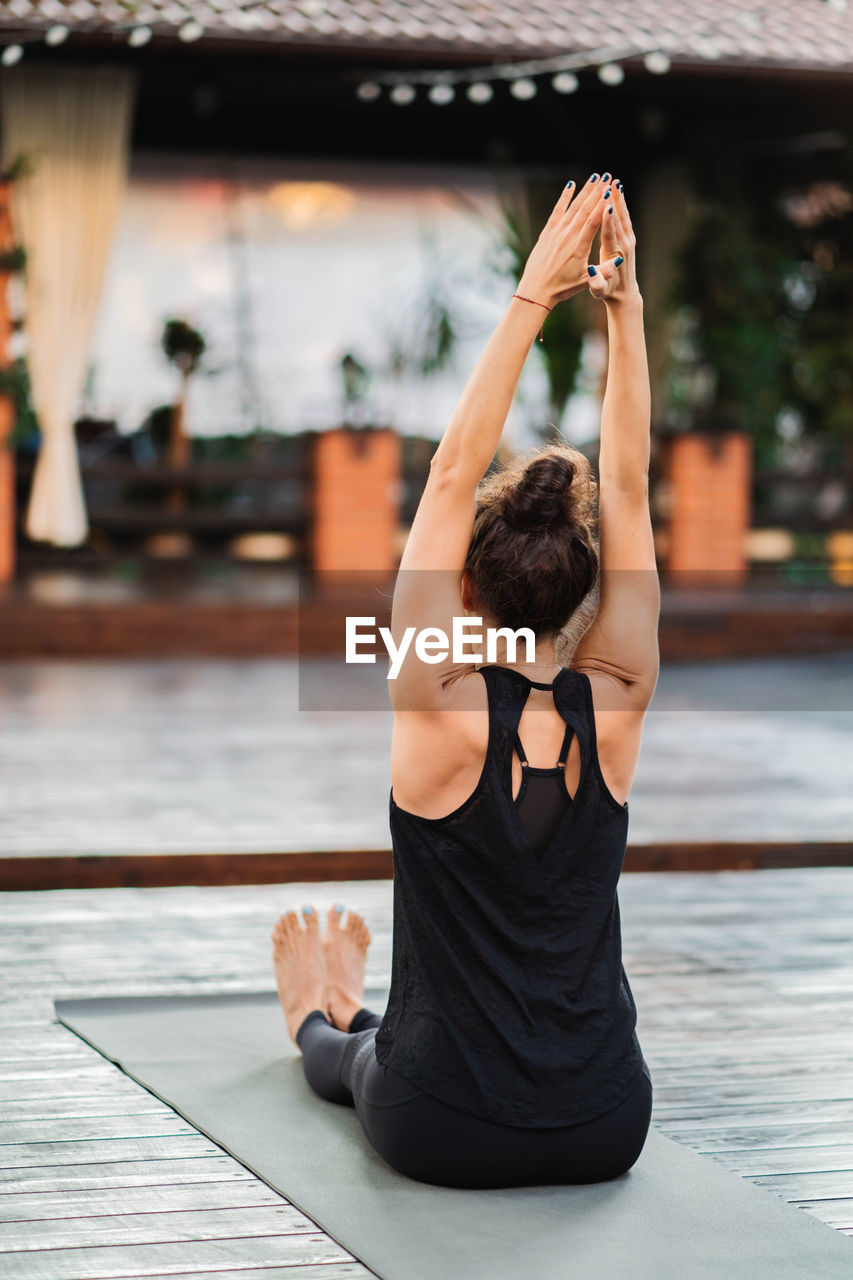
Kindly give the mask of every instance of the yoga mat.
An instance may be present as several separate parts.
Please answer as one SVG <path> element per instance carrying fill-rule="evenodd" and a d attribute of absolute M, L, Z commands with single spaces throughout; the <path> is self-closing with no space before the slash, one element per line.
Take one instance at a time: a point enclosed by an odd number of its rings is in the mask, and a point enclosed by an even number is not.
<path fill-rule="evenodd" d="M 294 1204 L 383 1280 L 587 1280 L 682 1280 L 846 1280 L 853 1276 L 853 1242 L 811 1216 L 651 1128 L 640 1159 L 628 1173 L 607 1183 L 487 1190 L 448 1189 L 418 1182 L 396 1173 L 369 1147 L 353 1109 L 326 1102 L 309 1090 L 274 992 L 246 995 L 112 998 L 56 1001 L 58 1019 Z M 367 1005 L 381 1013 L 388 993 L 367 992 Z"/>

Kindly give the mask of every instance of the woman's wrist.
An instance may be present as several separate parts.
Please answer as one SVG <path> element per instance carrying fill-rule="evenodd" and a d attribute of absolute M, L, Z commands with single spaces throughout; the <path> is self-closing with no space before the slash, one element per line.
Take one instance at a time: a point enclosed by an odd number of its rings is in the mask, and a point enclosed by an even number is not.
<path fill-rule="evenodd" d="M 557 301 L 552 291 L 534 279 L 528 279 L 522 276 L 516 288 L 516 293 L 552 310 Z"/>
<path fill-rule="evenodd" d="M 638 288 L 628 292 L 603 298 L 608 314 L 623 313 L 627 315 L 634 313 L 642 315 L 643 311 L 643 298 Z"/>

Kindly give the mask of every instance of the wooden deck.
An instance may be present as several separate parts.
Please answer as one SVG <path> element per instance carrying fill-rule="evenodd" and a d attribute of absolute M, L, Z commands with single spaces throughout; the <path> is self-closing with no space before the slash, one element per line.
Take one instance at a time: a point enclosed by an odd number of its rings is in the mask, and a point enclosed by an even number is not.
<path fill-rule="evenodd" d="M 311 899 L 321 910 L 339 898 L 366 914 L 373 936 L 367 984 L 387 989 L 391 950 L 391 883 L 364 881 L 338 884 L 70 891 L 0 894 L 0 1272 L 11 1280 L 100 1280 L 122 1277 L 239 1275 L 244 1280 L 368 1277 L 370 1273 L 301 1213 L 53 1019 L 53 998 L 115 994 L 231 992 L 273 988 L 267 937 L 277 913 Z M 656 1087 L 653 1122 L 660 1130 L 853 1237 L 853 957 L 851 951 L 853 868 L 629 876 L 620 885 L 625 962 L 639 1010 L 638 1030 Z"/>

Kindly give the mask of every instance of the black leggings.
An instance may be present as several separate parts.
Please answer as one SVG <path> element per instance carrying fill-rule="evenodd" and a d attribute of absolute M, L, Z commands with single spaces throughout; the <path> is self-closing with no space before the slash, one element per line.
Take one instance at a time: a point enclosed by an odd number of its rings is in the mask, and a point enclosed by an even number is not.
<path fill-rule="evenodd" d="M 595 1119 L 556 1128 L 534 1129 L 505 1125 L 472 1116 L 433 1098 L 376 1059 L 374 1041 L 381 1017 L 365 1008 L 356 1013 L 348 1033 L 334 1028 L 321 1010 L 311 1012 L 300 1026 L 295 1039 L 302 1052 L 305 1077 L 313 1090 L 326 1100 L 352 1106 L 371 1145 L 396 1171 L 421 1182 L 472 1189 L 533 1185 L 583 1184 L 608 1180 L 623 1174 L 636 1162 L 644 1146 L 651 1119 L 653 1089 L 646 1063 L 626 1101 Z"/>

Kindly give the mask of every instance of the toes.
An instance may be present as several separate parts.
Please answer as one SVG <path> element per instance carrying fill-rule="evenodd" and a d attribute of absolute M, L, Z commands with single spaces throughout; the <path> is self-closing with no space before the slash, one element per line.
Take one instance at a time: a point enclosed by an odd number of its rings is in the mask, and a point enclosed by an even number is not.
<path fill-rule="evenodd" d="M 330 908 L 327 914 L 327 926 L 329 931 L 334 931 L 339 930 L 344 909 L 343 903 L 337 903 Z"/>
<path fill-rule="evenodd" d="M 319 928 L 319 919 L 318 914 L 313 905 L 307 904 L 302 907 L 302 912 L 305 922 L 306 928 L 309 933 L 317 933 Z"/>
<path fill-rule="evenodd" d="M 294 930 L 298 928 L 298 918 L 295 912 L 289 911 L 279 917 L 274 926 L 271 936 L 273 942 L 278 945 L 284 945 L 293 934 Z"/>
<path fill-rule="evenodd" d="M 358 943 L 365 948 L 369 945 L 371 938 L 367 925 L 363 917 L 357 912 L 350 911 L 348 925 L 348 929 L 352 932 L 353 936 Z"/>

